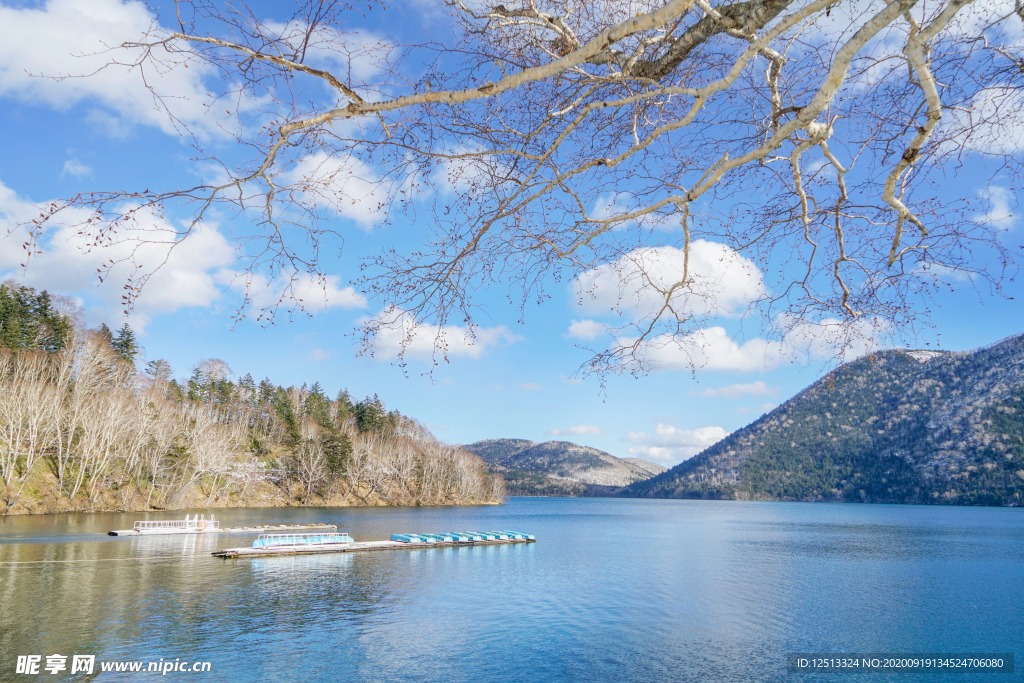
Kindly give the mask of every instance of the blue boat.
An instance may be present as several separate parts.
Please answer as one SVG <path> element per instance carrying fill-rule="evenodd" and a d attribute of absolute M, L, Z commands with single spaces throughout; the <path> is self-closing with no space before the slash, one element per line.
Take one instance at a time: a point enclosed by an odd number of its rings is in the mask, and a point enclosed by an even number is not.
<path fill-rule="evenodd" d="M 433 534 L 394 534 L 390 537 L 392 541 L 411 543 L 464 543 L 480 541 L 511 540 L 535 540 L 534 536 L 514 531 L 488 531 L 486 532 L 445 532 Z"/>
<path fill-rule="evenodd" d="M 277 546 L 307 546 L 332 545 L 353 543 L 354 539 L 345 533 L 309 533 L 307 534 L 260 534 L 253 543 L 252 548 L 263 548 Z"/>
<path fill-rule="evenodd" d="M 393 534 L 391 540 L 395 541 L 415 543 L 425 543 L 432 544 L 437 542 L 435 538 L 431 535 L 425 534 Z"/>
<path fill-rule="evenodd" d="M 422 534 L 408 534 L 409 541 L 416 543 L 426 543 L 430 544 L 435 543 L 434 539 L 426 535 Z"/>

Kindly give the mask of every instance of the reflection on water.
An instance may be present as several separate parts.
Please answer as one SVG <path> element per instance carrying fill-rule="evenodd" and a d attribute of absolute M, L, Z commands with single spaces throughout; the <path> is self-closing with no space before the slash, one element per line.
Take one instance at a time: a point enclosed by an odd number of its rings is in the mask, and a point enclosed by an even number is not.
<path fill-rule="evenodd" d="M 224 560 L 209 556 L 214 549 L 250 544 L 257 533 L 115 539 L 106 530 L 130 527 L 137 515 L 102 514 L 0 519 L 0 680 L 13 680 L 17 654 L 96 654 L 98 660 L 208 659 L 216 679 L 239 681 L 605 681 L 784 681 L 786 652 L 1015 652 L 1024 658 L 1024 528 L 1020 510 L 848 505 L 520 498 L 498 508 L 286 509 L 215 511 L 224 526 L 329 521 L 359 540 L 385 539 L 393 533 L 468 528 L 515 528 L 537 535 L 537 544 Z M 948 680 L 912 673 L 885 680 Z M 149 514 L 148 519 L 178 519 L 183 513 Z M 857 681 L 883 680 L 880 675 L 862 674 Z"/>

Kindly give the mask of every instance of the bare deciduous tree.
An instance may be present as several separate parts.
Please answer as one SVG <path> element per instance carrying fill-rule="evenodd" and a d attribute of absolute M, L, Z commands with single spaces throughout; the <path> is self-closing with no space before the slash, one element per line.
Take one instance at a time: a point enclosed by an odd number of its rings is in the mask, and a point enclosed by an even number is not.
<path fill-rule="evenodd" d="M 165 382 L 148 381 L 135 373 L 132 364 L 118 359 L 109 344 L 98 334 L 79 330 L 71 335 L 62 351 L 0 349 L 0 501 L 0 514 L 10 514 L 30 484 L 66 508 L 95 509 L 119 504 L 121 508 L 194 504 L 201 495 L 207 505 L 241 500 L 250 486 L 271 485 L 270 462 L 256 456 L 285 459 L 288 477 L 276 479 L 290 498 L 293 485 L 298 485 L 302 503 L 332 501 L 348 504 L 354 495 L 363 504 L 408 504 L 416 500 L 439 504 L 497 501 L 505 494 L 500 481 L 490 479 L 480 458 L 438 443 L 422 423 L 397 415 L 393 430 L 360 433 L 348 422 L 323 426 L 307 415 L 299 421 L 297 444 L 272 407 L 245 402 L 238 396 L 200 401 L 167 398 Z M 304 391 L 293 388 L 290 393 L 299 414 Z"/>
<path fill-rule="evenodd" d="M 0 386 L 4 387 L 0 395 L 0 481 L 11 494 L 4 501 L 9 509 L 14 506 L 24 489 L 28 478 L 38 462 L 47 454 L 57 439 L 56 427 L 58 407 L 50 374 L 51 368 L 46 353 L 37 351 L 25 352 L 18 357 L 5 349 L 0 357 Z"/>
<path fill-rule="evenodd" d="M 1021 125 L 1021 9 L 1007 1 L 833 0 L 522 0 L 506 5 L 470 0 L 445 0 L 458 25 L 450 45 L 373 40 L 348 28 L 361 12 L 335 0 L 301 2 L 292 16 L 265 21 L 245 4 L 181 0 L 171 29 L 156 24 L 149 34 L 116 49 L 111 68 L 208 70 L 213 105 L 237 115 L 239 153 L 226 162 L 193 136 L 196 163 L 216 166 L 220 181 L 180 189 L 92 193 L 54 204 L 32 226 L 35 239 L 67 209 L 90 210 L 80 225 L 90 244 L 148 240 L 132 226 L 149 212 L 191 206 L 193 220 L 177 239 L 186 239 L 213 210 L 236 209 L 248 275 L 268 270 L 294 282 L 312 276 L 326 283 L 321 248 L 336 232 L 329 220 L 339 215 L 387 222 L 403 211 L 432 225 L 420 248 L 365 256 L 362 289 L 383 303 L 383 313 L 365 324 L 365 342 L 411 315 L 418 323 L 475 322 L 475 292 L 496 282 L 517 289 L 523 303 L 545 297 L 550 282 L 608 268 L 622 278 L 634 277 L 653 304 L 623 317 L 608 348 L 596 349 L 588 369 L 644 368 L 652 345 L 685 344 L 722 305 L 724 280 L 691 259 L 696 244 L 708 239 L 727 245 L 769 278 L 747 296 L 780 335 L 833 319 L 848 335 L 912 329 L 921 313 L 914 300 L 933 291 L 950 272 L 999 283 L 1011 261 L 994 224 L 969 204 L 978 188 L 951 197 L 944 177 L 975 157 L 991 159 L 1015 188 L 1020 144 L 1004 135 Z M 672 246 L 675 267 L 654 273 L 643 269 L 647 250 Z M 130 302 L 145 286 L 146 270 L 128 284 Z M 158 104 L 176 93 L 153 92 Z M 444 354 L 443 332 L 434 349 Z"/>

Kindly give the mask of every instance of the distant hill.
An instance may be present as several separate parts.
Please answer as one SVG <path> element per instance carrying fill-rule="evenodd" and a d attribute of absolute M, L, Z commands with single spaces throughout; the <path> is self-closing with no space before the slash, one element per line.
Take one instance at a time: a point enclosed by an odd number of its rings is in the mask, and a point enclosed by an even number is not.
<path fill-rule="evenodd" d="M 973 352 L 880 351 L 842 366 L 763 417 L 667 472 L 625 488 L 619 495 L 642 497 L 660 497 L 1002 505 L 1024 505 L 1024 334 Z"/>
<path fill-rule="evenodd" d="M 488 463 L 492 472 L 503 473 L 509 495 L 529 495 L 568 496 L 583 495 L 595 487 L 620 487 L 649 478 L 655 474 L 666 471 L 662 466 L 635 458 L 621 459 L 600 450 L 564 441 L 553 441 L 538 443 L 523 439 L 489 439 L 460 447 L 478 455 Z"/>
<path fill-rule="evenodd" d="M 637 458 L 621 458 L 622 461 L 636 465 L 649 472 L 652 476 L 667 471 L 668 468 L 661 465 Z"/>
<path fill-rule="evenodd" d="M 522 439 L 509 439 L 499 438 L 479 441 L 467 446 L 462 446 L 463 450 L 468 450 L 476 454 L 490 464 L 498 464 L 504 459 L 512 456 L 519 452 L 536 444 L 530 440 Z"/>

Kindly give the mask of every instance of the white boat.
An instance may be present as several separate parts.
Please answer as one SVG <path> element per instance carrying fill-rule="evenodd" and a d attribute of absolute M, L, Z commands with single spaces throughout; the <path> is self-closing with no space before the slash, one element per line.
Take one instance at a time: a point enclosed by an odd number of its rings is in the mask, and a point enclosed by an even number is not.
<path fill-rule="evenodd" d="M 215 520 L 212 513 L 210 519 L 206 520 L 205 515 L 196 515 L 191 518 L 187 514 L 184 520 L 136 521 L 131 530 L 117 530 L 108 532 L 109 535 L 117 536 L 132 535 L 160 535 L 209 533 L 222 531 L 219 521 Z"/>

